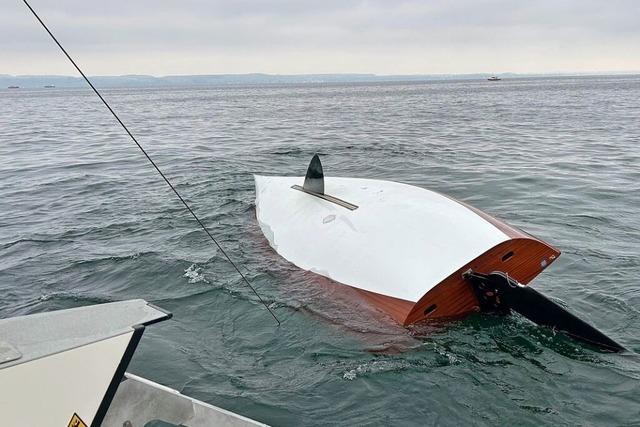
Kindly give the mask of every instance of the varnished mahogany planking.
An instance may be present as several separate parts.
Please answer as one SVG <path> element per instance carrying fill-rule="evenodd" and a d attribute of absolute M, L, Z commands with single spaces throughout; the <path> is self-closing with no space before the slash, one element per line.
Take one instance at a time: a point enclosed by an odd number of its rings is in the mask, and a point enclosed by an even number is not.
<path fill-rule="evenodd" d="M 548 267 L 559 255 L 559 251 L 543 242 L 522 233 L 519 237 L 506 241 L 496 246 L 462 267 L 440 283 L 425 295 L 416 303 L 360 289 L 354 288 L 370 303 L 388 314 L 400 324 L 407 325 L 426 319 L 461 317 L 478 309 L 478 303 L 469 283 L 462 278 L 462 274 L 470 268 L 479 272 L 487 273 L 497 270 L 505 272 L 523 284 L 527 284 L 544 269 L 540 263 L 545 259 Z M 514 254 L 508 259 L 503 262 L 503 257 L 511 252 Z M 436 308 L 425 315 L 425 309 L 432 308 L 433 304 Z"/>
<path fill-rule="evenodd" d="M 498 270 L 506 273 L 523 284 L 527 284 L 544 269 L 541 264 L 542 259 L 546 260 L 548 266 L 560 255 L 559 251 L 539 240 L 528 236 L 512 239 L 497 245 L 452 274 L 428 292 L 416 303 L 361 289 L 355 288 L 368 302 L 386 313 L 403 326 L 426 319 L 462 317 L 478 309 L 478 302 L 470 284 L 462 278 L 462 274 L 470 268 L 479 272 L 488 273 Z M 506 261 L 502 261 L 503 255 L 513 252 L 512 256 Z M 433 308 L 429 313 L 425 314 L 426 308 Z"/>
<path fill-rule="evenodd" d="M 559 251 L 545 242 L 482 211 L 470 205 L 445 195 L 447 197 L 468 208 L 506 234 L 511 239 L 497 245 L 452 274 L 424 295 L 414 306 L 405 319 L 401 324 L 407 325 L 426 319 L 461 317 L 479 309 L 476 297 L 470 285 L 462 278 L 462 274 L 469 269 L 485 273 L 496 271 L 503 271 L 523 284 L 527 284 L 561 255 Z M 509 259 L 503 260 L 504 255 L 512 253 Z M 424 313 L 426 309 L 430 309 L 428 313 Z"/>
<path fill-rule="evenodd" d="M 386 313 L 400 324 L 404 324 L 405 320 L 415 305 L 415 303 L 410 301 L 405 300 L 380 294 L 354 287 L 363 297 L 366 300 L 371 304 Z"/>
<path fill-rule="evenodd" d="M 469 263 L 463 266 L 428 292 L 418 301 L 402 323 L 406 325 L 428 318 L 453 317 L 459 317 L 477 310 L 478 306 L 477 300 L 469 283 L 463 279 L 462 274 L 469 269 L 484 273 L 489 273 L 496 270 L 504 272 L 521 283 L 527 284 L 545 268 L 542 264 L 544 259 L 547 267 L 561 254 L 558 250 L 537 239 L 523 235 L 524 237 L 515 238 L 504 242 L 496 246 Z M 436 309 L 425 315 L 425 309 L 435 304 Z M 514 252 L 512 256 L 503 262 L 502 257 L 510 252 Z"/>

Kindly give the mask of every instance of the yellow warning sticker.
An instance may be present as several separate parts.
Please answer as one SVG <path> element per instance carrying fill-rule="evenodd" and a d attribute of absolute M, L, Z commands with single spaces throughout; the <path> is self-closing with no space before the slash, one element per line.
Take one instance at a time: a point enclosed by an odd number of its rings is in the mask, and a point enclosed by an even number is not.
<path fill-rule="evenodd" d="M 74 413 L 68 425 L 68 427 L 87 427 L 87 424 L 75 413 Z"/>

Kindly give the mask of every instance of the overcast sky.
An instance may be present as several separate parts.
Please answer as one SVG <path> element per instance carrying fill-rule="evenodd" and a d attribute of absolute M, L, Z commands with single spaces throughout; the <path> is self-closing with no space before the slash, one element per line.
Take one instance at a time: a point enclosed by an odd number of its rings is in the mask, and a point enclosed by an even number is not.
<path fill-rule="evenodd" d="M 390 0 L 125 0 L 30 0 L 33 6 L 89 75 L 148 74 L 154 75 L 240 73 L 260 72 L 285 74 L 324 73 L 429 74 L 433 73 L 516 72 L 526 73 L 640 71 L 640 0 L 545 0 L 527 1 L 505 0 L 414 1 Z M 76 74 L 20 0 L 0 0 L 0 74 Z"/>

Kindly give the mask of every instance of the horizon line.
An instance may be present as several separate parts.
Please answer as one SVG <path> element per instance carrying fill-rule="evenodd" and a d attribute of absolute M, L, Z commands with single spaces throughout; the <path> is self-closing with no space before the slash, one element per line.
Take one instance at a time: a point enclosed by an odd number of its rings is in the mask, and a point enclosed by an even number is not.
<path fill-rule="evenodd" d="M 542 72 L 486 72 L 482 71 L 474 72 L 452 73 L 399 73 L 399 74 L 360 72 L 329 72 L 307 73 L 279 73 L 257 72 L 225 73 L 170 74 L 163 75 L 145 74 L 135 74 L 131 73 L 123 74 L 92 74 L 93 77 L 148 77 L 157 78 L 176 77 L 241 76 L 265 76 L 288 77 L 321 76 L 357 76 L 380 77 L 406 77 L 451 76 L 503 76 L 507 75 L 518 76 L 582 76 L 631 75 L 640 74 L 640 70 L 632 70 L 616 71 L 612 70 L 610 71 L 564 71 Z M 57 77 L 82 78 L 78 75 L 66 74 L 22 74 L 0 73 L 0 77 Z"/>

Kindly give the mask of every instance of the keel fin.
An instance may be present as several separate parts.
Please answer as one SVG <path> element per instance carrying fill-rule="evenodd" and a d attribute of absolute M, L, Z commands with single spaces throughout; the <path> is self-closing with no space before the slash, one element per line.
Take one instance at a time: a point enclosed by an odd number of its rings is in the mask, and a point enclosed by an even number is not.
<path fill-rule="evenodd" d="M 341 206 L 352 211 L 358 208 L 358 206 L 330 195 L 324 193 L 324 178 L 323 169 L 318 154 L 315 154 L 312 159 L 307 170 L 303 186 L 293 185 L 291 188 L 311 195 Z"/>
<path fill-rule="evenodd" d="M 312 158 L 307 170 L 303 187 L 306 191 L 318 194 L 324 195 L 324 177 L 322 165 L 318 154 L 315 154 Z"/>

